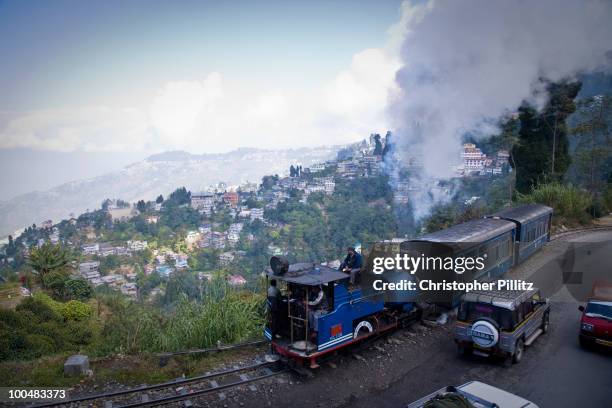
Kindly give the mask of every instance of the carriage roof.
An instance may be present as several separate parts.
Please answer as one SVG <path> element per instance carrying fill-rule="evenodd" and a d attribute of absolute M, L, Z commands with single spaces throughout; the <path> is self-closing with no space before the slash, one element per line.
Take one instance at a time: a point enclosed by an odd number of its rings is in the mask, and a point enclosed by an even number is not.
<path fill-rule="evenodd" d="M 515 228 L 514 223 L 505 220 L 493 219 L 476 219 L 452 226 L 446 229 L 424 235 L 414 241 L 422 241 L 446 243 L 452 243 L 463 242 L 467 243 L 471 242 L 476 243 L 483 242 L 509 231 Z"/>
<path fill-rule="evenodd" d="M 516 207 L 504 209 L 489 215 L 487 215 L 487 218 L 496 218 L 507 219 L 523 223 L 536 218 L 549 214 L 553 212 L 553 208 L 540 204 L 531 203 L 533 204 L 527 204 Z"/>

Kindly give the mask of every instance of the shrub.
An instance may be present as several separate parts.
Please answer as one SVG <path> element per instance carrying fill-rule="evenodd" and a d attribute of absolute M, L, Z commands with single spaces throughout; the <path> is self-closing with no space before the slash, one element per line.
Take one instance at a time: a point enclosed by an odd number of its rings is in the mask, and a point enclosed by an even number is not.
<path fill-rule="evenodd" d="M 72 300 L 62 305 L 62 314 L 65 319 L 69 321 L 82 321 L 89 318 L 92 314 L 92 310 L 91 306 L 85 303 L 76 300 Z"/>
<path fill-rule="evenodd" d="M 570 185 L 564 185 L 558 182 L 540 184 L 529 193 L 524 195 L 519 193 L 518 198 L 518 202 L 529 203 L 539 203 L 547 205 L 554 209 L 554 219 L 559 222 L 580 223 L 586 223 L 590 219 L 589 210 L 592 204 L 592 200 L 589 194 L 577 188 Z"/>
<path fill-rule="evenodd" d="M 85 345 L 90 344 L 94 336 L 93 331 L 91 327 L 81 322 L 69 322 L 66 327 L 66 333 L 72 344 L 79 345 Z"/>
<path fill-rule="evenodd" d="M 64 297 L 68 299 L 81 300 L 85 300 L 91 297 L 93 292 L 92 288 L 86 280 L 81 278 L 68 278 L 64 283 Z"/>
<path fill-rule="evenodd" d="M 61 313 L 61 310 L 57 310 L 39 296 L 35 296 L 24 299 L 15 309 L 18 312 L 31 312 L 34 318 L 38 321 L 59 321 L 63 320 Z"/>
<path fill-rule="evenodd" d="M 9 327 L 20 328 L 24 327 L 24 321 L 22 315 L 12 310 L 0 309 L 0 327 L 6 326 Z"/>
<path fill-rule="evenodd" d="M 55 345 L 52 338 L 42 335 L 35 334 L 31 334 L 26 336 L 27 351 L 26 352 L 29 356 L 34 357 L 38 357 L 49 354 L 55 351 Z"/>

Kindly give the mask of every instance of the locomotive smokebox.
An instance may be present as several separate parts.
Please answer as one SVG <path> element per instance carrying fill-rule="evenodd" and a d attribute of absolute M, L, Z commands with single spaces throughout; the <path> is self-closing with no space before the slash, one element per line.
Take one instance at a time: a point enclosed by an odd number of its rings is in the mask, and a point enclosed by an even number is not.
<path fill-rule="evenodd" d="M 289 263 L 287 259 L 283 257 L 279 256 L 273 256 L 270 260 L 270 266 L 274 274 L 274 275 L 281 276 L 287 273 L 289 269 Z"/>

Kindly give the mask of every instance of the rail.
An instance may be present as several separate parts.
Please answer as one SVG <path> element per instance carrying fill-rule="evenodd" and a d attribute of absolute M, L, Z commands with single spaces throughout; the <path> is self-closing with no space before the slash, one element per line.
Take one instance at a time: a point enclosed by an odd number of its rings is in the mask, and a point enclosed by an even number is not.
<path fill-rule="evenodd" d="M 267 343 L 266 338 L 261 340 L 257 340 L 227 345 L 218 345 L 217 347 L 197 349 L 184 350 L 172 352 L 165 352 L 156 354 L 157 357 L 169 357 L 179 355 L 206 353 L 214 352 L 223 351 L 245 347 L 259 345 Z"/>
<path fill-rule="evenodd" d="M 101 400 L 105 402 L 105 407 L 113 407 L 113 399 L 117 397 L 123 397 L 133 394 L 132 398 L 138 395 L 142 395 L 141 401 L 133 402 L 128 402 L 123 405 L 117 405 L 117 407 L 124 407 L 147 406 L 161 405 L 169 402 L 182 400 L 197 396 L 215 392 L 225 389 L 256 381 L 286 372 L 286 368 L 276 371 L 272 371 L 269 367 L 279 363 L 265 361 L 245 366 L 217 372 L 169 381 L 152 385 L 148 385 L 127 389 L 83 396 L 66 400 L 52 402 L 31 406 L 31 408 L 42 408 L 64 406 L 75 406 L 72 404 L 77 404 L 86 402 L 89 407 L 91 401 Z M 149 400 L 148 395 L 144 397 L 147 392 L 189 384 L 195 384 L 238 373 L 248 371 L 254 371 L 265 368 L 266 372 L 263 374 L 252 377 L 241 376 L 241 379 L 224 385 L 212 385 L 207 388 L 190 392 L 188 393 L 165 396 L 161 398 Z"/>

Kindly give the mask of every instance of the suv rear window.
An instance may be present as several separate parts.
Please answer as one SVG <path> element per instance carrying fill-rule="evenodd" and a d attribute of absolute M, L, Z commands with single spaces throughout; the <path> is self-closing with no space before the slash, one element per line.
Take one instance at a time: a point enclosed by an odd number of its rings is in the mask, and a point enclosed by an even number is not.
<path fill-rule="evenodd" d="M 498 323 L 501 330 L 512 330 L 515 325 L 515 317 L 513 311 L 488 304 L 469 302 L 462 302 L 460 305 L 457 318 L 462 321 L 470 322 L 470 323 L 484 317 L 489 318 Z"/>

